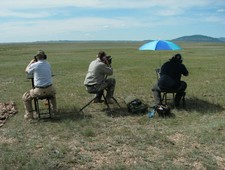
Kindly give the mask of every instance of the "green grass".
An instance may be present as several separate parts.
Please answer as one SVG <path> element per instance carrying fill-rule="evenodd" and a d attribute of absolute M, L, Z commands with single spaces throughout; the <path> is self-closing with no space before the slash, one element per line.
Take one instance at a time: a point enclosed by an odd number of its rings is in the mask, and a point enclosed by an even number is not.
<path fill-rule="evenodd" d="M 151 88 L 155 83 L 156 79 L 155 69 L 177 52 L 173 51 L 138 51 L 141 42 L 81 42 L 79 43 L 43 43 L 11 44 L 0 44 L 0 102 L 14 101 L 17 105 L 19 113 L 9 119 L 5 125 L 0 128 L 0 169 L 63 169 L 102 169 L 115 170 L 136 169 L 140 170 L 151 169 L 225 169 L 225 113 L 224 109 L 225 103 L 224 89 L 225 69 L 224 65 L 225 59 L 225 44 L 197 43 L 180 43 L 184 50 L 178 52 L 183 55 L 184 62 L 190 72 L 189 77 L 182 77 L 188 84 L 186 100 L 187 110 L 171 109 L 176 117 L 163 119 L 156 116 L 152 119 L 148 118 L 146 114 L 134 115 L 127 113 L 124 99 L 128 96 L 134 96 L 141 99 L 150 106 L 154 104 Z M 23 93 L 31 88 L 31 82 L 25 78 L 24 69 L 38 49 L 45 50 L 55 75 L 53 79 L 57 92 L 57 100 L 59 111 L 54 120 L 44 120 L 28 122 L 23 119 L 24 112 L 22 98 Z M 85 91 L 83 83 L 89 64 L 100 50 L 104 50 L 113 57 L 114 76 L 117 80 L 115 96 L 121 105 L 122 110 L 113 105 L 113 117 L 104 111 L 105 104 L 93 104 L 86 108 L 82 114 L 77 111 L 93 97 Z"/>

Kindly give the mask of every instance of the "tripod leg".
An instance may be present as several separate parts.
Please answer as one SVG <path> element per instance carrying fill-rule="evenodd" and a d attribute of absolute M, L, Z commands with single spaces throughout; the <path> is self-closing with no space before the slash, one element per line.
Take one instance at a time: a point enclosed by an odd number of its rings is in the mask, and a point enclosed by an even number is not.
<path fill-rule="evenodd" d="M 117 98 L 112 97 L 112 99 L 116 102 L 119 107 L 120 109 L 121 107 L 117 100 L 115 99 Z"/>
<path fill-rule="evenodd" d="M 111 113 L 110 105 L 109 107 L 109 105 L 104 94 L 103 95 L 103 96 L 105 103 L 107 106 L 107 107 Z"/>
<path fill-rule="evenodd" d="M 94 98 L 90 101 L 84 106 L 78 111 L 80 112 L 94 101 L 97 97 Z"/>

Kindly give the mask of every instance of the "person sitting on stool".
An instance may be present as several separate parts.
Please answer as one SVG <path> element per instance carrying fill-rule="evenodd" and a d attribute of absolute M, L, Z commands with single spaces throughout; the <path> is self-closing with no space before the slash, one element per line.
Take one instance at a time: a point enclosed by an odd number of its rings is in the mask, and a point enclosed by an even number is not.
<path fill-rule="evenodd" d="M 32 100 L 37 97 L 50 96 L 52 96 L 51 100 L 50 98 L 51 109 L 54 114 L 57 110 L 56 99 L 55 94 L 56 96 L 56 92 L 54 87 L 52 84 L 52 75 L 51 66 L 47 61 L 47 56 L 44 51 L 40 50 L 37 53 L 27 66 L 25 70 L 25 71 L 29 76 L 32 75 L 33 77 L 33 83 L 34 87 L 30 90 L 25 92 L 22 97 L 22 99 L 24 103 L 25 113 L 24 118 L 27 119 L 33 119 L 37 115 L 33 115 Z"/>
<path fill-rule="evenodd" d="M 182 65 L 182 58 L 181 54 L 175 54 L 170 60 L 163 64 L 160 70 L 160 77 L 157 83 L 152 89 L 155 101 L 156 106 L 157 105 L 161 104 L 161 94 L 160 96 L 161 91 L 174 91 L 176 92 L 174 104 L 175 104 L 175 107 L 179 107 L 182 96 L 185 95 L 185 91 L 187 87 L 187 86 L 186 82 L 182 81 L 181 80 L 181 75 L 188 76 L 189 73 L 187 69 L 183 63 Z"/>
<path fill-rule="evenodd" d="M 97 59 L 93 60 L 90 64 L 84 81 L 84 85 L 85 85 L 88 92 L 91 93 L 96 93 L 97 97 L 95 101 L 94 100 L 95 103 L 102 102 L 101 97 L 102 99 L 103 90 L 107 90 L 106 99 L 108 103 L 108 104 L 112 104 L 113 102 L 112 98 L 114 93 L 115 87 L 116 82 L 114 78 L 107 78 L 105 77 L 113 75 L 113 69 L 111 66 L 111 60 L 112 60 L 111 56 L 107 56 L 105 52 L 104 51 L 100 51 L 97 56 Z"/>

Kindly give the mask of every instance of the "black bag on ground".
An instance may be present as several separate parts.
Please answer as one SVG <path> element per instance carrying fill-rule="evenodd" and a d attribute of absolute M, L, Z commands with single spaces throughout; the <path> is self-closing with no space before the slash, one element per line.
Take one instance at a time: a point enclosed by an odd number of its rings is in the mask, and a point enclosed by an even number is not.
<path fill-rule="evenodd" d="M 146 103 L 145 105 L 140 99 L 135 99 L 133 100 L 128 103 L 127 104 L 128 112 L 136 114 L 141 113 L 146 113 L 148 111 L 148 107 Z"/>

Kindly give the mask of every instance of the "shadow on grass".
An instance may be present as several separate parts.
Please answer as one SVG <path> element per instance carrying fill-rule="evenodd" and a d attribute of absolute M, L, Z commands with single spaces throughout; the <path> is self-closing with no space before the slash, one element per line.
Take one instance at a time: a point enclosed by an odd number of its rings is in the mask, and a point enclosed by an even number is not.
<path fill-rule="evenodd" d="M 197 98 L 187 98 L 186 101 L 186 110 L 191 112 L 194 111 L 199 112 L 203 114 L 208 114 L 218 112 L 222 112 L 224 109 L 224 107 L 218 104 L 214 104 L 207 101 L 201 100 Z"/>
<path fill-rule="evenodd" d="M 113 107 L 115 108 L 111 108 L 111 112 L 106 108 L 101 111 L 104 111 L 107 115 L 108 116 L 113 118 L 120 117 L 126 117 L 124 116 L 136 117 L 145 115 L 149 114 L 147 112 L 137 113 L 132 113 L 128 112 L 128 108 L 126 107 L 115 107 L 117 108 Z"/>
<path fill-rule="evenodd" d="M 106 108 L 105 108 L 101 111 L 103 111 L 108 115 L 106 116 L 115 117 L 120 117 L 129 116 L 132 114 L 130 113 L 129 113 L 126 107 L 115 107 L 111 108 L 111 111 L 110 111 Z"/>
<path fill-rule="evenodd" d="M 111 108 L 111 112 L 106 108 L 105 108 L 101 111 L 104 111 L 107 115 L 108 116 L 113 118 L 118 117 L 123 117 L 128 116 L 133 117 L 144 116 L 148 115 L 149 110 L 150 111 L 149 109 L 153 109 L 149 106 L 147 107 L 149 108 L 148 111 L 144 112 L 136 113 L 132 113 L 128 112 L 128 110 L 127 106 L 121 107 L 115 107 L 117 106 Z M 163 117 L 162 116 L 159 118 L 174 118 L 177 116 L 174 113 L 170 112 L 170 114 Z M 154 113 L 157 114 L 158 117 L 158 113 L 156 112 Z"/>
<path fill-rule="evenodd" d="M 59 110 L 56 114 L 55 112 L 54 118 L 44 118 L 40 120 L 44 121 L 59 122 L 65 120 L 79 121 L 79 120 L 92 118 L 92 115 L 86 114 L 82 113 L 84 112 L 78 112 L 80 111 L 76 108 L 75 107 L 71 108 L 63 108 L 59 109 Z"/>

